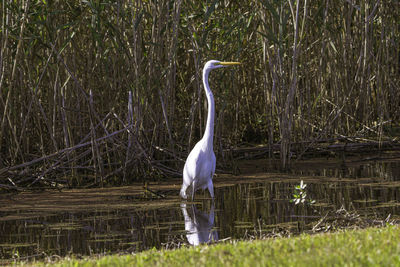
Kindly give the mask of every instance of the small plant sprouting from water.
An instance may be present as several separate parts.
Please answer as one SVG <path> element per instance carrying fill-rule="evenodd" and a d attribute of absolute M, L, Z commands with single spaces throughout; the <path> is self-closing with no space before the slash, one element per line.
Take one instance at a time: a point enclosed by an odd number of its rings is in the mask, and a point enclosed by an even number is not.
<path fill-rule="evenodd" d="M 310 205 L 315 203 L 315 200 L 309 199 L 307 198 L 307 194 L 305 189 L 307 185 L 301 180 L 300 184 L 295 186 L 293 195 L 293 199 L 290 201 L 295 203 L 295 205 L 302 203 L 303 204 L 310 204 Z"/>

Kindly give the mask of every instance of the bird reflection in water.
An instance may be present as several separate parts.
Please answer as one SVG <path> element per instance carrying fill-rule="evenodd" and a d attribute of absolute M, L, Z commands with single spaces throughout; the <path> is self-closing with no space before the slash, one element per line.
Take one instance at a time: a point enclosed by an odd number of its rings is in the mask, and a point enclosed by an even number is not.
<path fill-rule="evenodd" d="M 181 203 L 181 208 L 185 221 L 185 229 L 187 233 L 186 236 L 188 241 L 191 245 L 196 246 L 203 243 L 209 243 L 214 242 L 218 240 L 218 234 L 216 230 L 212 229 L 214 225 L 214 204 L 211 205 L 210 213 L 200 210 L 198 210 L 194 204 L 188 205 L 188 208 L 185 203 Z"/>

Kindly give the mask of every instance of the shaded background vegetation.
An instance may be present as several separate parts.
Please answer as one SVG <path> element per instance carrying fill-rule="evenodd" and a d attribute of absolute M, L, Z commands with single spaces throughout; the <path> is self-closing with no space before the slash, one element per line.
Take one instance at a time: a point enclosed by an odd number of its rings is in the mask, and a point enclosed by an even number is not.
<path fill-rule="evenodd" d="M 219 159 L 217 169 L 228 168 L 232 148 L 257 144 L 279 145 L 282 167 L 290 164 L 292 144 L 302 142 L 301 150 L 305 151 L 320 141 L 333 140 L 360 141 L 395 141 L 394 132 L 399 127 L 400 105 L 400 52 L 399 1 L 359 0 L 333 1 L 329 0 L 311 1 L 304 0 L 212 1 L 61 1 L 4 0 L 1 4 L 0 151 L 0 183 L 2 188 L 18 188 L 23 186 L 64 184 L 75 185 L 102 185 L 106 183 L 125 183 L 150 177 L 179 176 L 187 153 L 203 133 L 207 107 L 201 83 L 202 65 L 210 59 L 241 61 L 243 66 L 212 72 L 210 81 L 216 100 L 215 150 Z"/>

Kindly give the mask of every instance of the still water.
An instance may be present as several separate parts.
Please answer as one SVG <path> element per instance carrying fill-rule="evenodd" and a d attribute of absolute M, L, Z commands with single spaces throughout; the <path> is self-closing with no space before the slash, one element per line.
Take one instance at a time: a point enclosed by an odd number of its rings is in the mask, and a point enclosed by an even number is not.
<path fill-rule="evenodd" d="M 0 263 L 5 263 L 12 258 L 27 259 L 39 258 L 54 255 L 63 256 L 71 254 L 90 255 L 102 253 L 135 252 L 151 248 L 174 248 L 187 244 L 195 245 L 212 240 L 221 241 L 232 239 L 250 239 L 268 236 L 285 236 L 314 231 L 318 228 L 322 231 L 340 226 L 336 219 L 339 211 L 348 215 L 340 224 L 345 225 L 361 224 L 366 221 L 383 220 L 387 219 L 396 220 L 400 219 L 400 157 L 384 161 L 360 161 L 347 164 L 331 164 L 323 161 L 312 164 L 303 164 L 296 167 L 291 173 L 281 174 L 254 173 L 250 175 L 226 176 L 217 177 L 215 181 L 216 200 L 213 204 L 208 198 L 208 193 L 198 192 L 196 204 L 182 202 L 178 197 L 179 181 L 175 181 L 176 185 L 149 185 L 149 188 L 158 194 L 145 193 L 141 187 L 124 187 L 120 188 L 26 193 L 15 195 L 3 194 L 0 198 Z M 315 200 L 313 205 L 305 204 L 295 205 L 292 201 L 295 186 L 299 184 L 300 180 L 304 180 L 307 201 Z"/>

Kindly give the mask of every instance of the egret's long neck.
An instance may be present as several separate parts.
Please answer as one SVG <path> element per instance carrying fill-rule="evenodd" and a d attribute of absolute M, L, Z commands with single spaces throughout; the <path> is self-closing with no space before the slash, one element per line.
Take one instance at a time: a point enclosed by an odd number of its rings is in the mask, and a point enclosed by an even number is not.
<path fill-rule="evenodd" d="M 215 109 L 214 98 L 208 82 L 209 71 L 203 71 L 203 83 L 208 103 L 208 111 L 206 127 L 203 138 L 206 140 L 207 145 L 212 151 L 213 145 L 214 123 L 214 117 Z"/>

